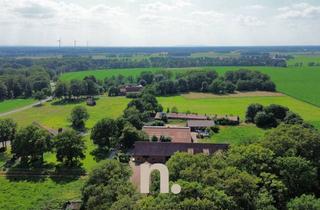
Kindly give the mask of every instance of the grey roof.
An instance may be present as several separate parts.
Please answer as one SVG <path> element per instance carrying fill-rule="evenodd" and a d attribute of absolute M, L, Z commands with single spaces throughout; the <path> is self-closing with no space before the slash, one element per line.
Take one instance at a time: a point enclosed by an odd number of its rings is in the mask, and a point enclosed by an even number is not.
<path fill-rule="evenodd" d="M 187 122 L 187 126 L 190 127 L 203 127 L 201 128 L 211 127 L 215 125 L 214 121 L 212 120 L 188 120 Z"/>

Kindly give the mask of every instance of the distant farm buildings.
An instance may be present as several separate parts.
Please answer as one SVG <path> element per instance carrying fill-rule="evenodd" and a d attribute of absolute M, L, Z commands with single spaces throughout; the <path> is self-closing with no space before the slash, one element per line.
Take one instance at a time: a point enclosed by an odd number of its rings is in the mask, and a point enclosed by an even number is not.
<path fill-rule="evenodd" d="M 127 85 L 125 86 L 120 88 L 120 94 L 124 96 L 126 96 L 128 94 L 136 94 L 141 92 L 143 88 L 143 86 L 141 85 Z"/>

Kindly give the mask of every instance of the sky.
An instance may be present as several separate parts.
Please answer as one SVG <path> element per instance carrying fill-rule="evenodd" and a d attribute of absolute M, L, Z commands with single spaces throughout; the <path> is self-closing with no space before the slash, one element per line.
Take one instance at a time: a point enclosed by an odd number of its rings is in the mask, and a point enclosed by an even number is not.
<path fill-rule="evenodd" d="M 320 0 L 312 0 L 298 1 L 294 0 L 0 0 L 0 46 L 57 46 L 60 38 L 62 46 L 72 46 L 76 39 L 78 46 L 107 46 L 238 46 L 291 45 L 320 45 Z"/>

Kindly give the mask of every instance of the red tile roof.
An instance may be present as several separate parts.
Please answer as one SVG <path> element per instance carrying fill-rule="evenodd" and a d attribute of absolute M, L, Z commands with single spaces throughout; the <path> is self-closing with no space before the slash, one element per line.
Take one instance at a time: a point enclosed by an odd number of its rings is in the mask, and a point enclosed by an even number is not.
<path fill-rule="evenodd" d="M 189 127 L 175 127 L 157 126 L 144 126 L 142 130 L 151 138 L 155 135 L 158 139 L 162 136 L 169 137 L 172 139 L 172 142 L 182 142 L 191 143 L 192 141 L 191 132 Z"/>

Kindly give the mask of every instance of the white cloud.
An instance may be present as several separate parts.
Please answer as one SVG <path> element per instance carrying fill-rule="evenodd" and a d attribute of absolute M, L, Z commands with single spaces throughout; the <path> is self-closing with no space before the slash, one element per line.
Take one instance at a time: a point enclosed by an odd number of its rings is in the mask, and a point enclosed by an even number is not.
<path fill-rule="evenodd" d="M 316 6 L 306 3 L 301 3 L 297 4 L 293 4 L 295 5 L 280 8 L 277 10 L 281 13 L 278 16 L 278 18 L 285 19 L 296 19 L 315 18 L 319 18 L 320 16 L 320 6 Z"/>
<path fill-rule="evenodd" d="M 258 18 L 253 16 L 240 15 L 235 18 L 236 22 L 237 22 L 243 26 L 263 26 L 265 23 L 263 21 Z"/>
<path fill-rule="evenodd" d="M 261 10 L 267 8 L 265 6 L 258 4 L 254 4 L 256 5 L 250 5 L 242 7 L 245 9 L 252 10 Z"/>

